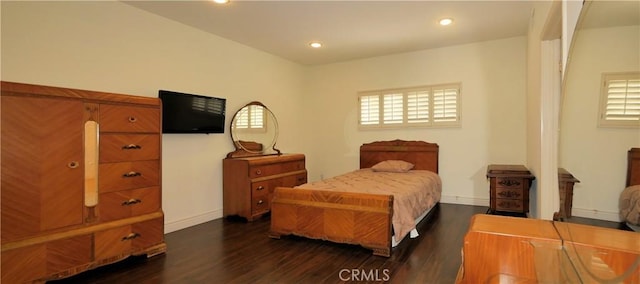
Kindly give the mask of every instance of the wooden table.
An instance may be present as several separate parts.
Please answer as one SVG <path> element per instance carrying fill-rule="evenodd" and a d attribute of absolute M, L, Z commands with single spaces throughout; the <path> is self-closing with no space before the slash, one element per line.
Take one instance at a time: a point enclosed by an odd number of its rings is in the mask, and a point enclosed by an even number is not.
<path fill-rule="evenodd" d="M 464 239 L 462 264 L 455 283 L 602 283 L 608 281 L 614 283 L 640 283 L 640 234 L 628 231 L 546 220 L 479 214 L 473 216 L 469 229 Z"/>

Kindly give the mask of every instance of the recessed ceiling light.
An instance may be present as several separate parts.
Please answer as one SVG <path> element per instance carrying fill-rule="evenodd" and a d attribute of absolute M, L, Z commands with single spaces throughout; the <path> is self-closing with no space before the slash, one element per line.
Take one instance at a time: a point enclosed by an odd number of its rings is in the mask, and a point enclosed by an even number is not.
<path fill-rule="evenodd" d="M 308 46 L 311 46 L 313 48 L 318 48 L 322 47 L 322 44 L 319 42 L 312 42 L 308 44 L 310 45 Z"/>
<path fill-rule="evenodd" d="M 214 2 L 220 4 L 225 4 L 230 2 L 230 0 L 211 0 Z"/>
<path fill-rule="evenodd" d="M 449 25 L 453 23 L 453 19 L 449 18 L 443 18 L 445 19 L 441 19 L 439 22 L 440 25 L 445 26 Z"/>

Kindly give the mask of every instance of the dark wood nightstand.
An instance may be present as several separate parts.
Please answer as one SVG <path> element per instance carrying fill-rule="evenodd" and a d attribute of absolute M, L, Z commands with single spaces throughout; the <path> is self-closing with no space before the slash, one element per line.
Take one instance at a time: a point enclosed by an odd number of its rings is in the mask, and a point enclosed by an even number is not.
<path fill-rule="evenodd" d="M 531 183 L 535 178 L 525 166 L 521 165 L 500 165 L 492 164 L 487 167 L 487 177 L 490 181 L 490 205 L 488 213 L 494 214 L 498 212 L 506 212 L 526 214 L 529 212 L 529 191 Z"/>
<path fill-rule="evenodd" d="M 574 184 L 581 182 L 573 176 L 570 172 L 563 168 L 559 168 L 558 171 L 559 184 L 560 204 L 560 208 L 556 215 L 554 215 L 554 220 L 563 220 L 572 216 L 572 208 L 573 192 Z"/>

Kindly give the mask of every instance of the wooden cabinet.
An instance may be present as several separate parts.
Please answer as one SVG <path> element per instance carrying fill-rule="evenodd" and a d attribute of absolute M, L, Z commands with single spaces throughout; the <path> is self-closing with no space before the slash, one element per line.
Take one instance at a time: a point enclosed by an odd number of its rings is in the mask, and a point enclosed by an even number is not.
<path fill-rule="evenodd" d="M 499 211 L 506 212 L 521 213 L 525 214 L 529 212 L 529 189 L 532 181 L 535 177 L 531 174 L 527 168 L 521 165 L 489 165 L 487 168 L 487 177 L 490 181 L 490 205 L 489 212 L 494 213 Z"/>
<path fill-rule="evenodd" d="M 160 121 L 161 115 L 159 99 L 71 89 L 6 82 L 2 82 L 1 111 L 1 200 L 2 282 L 11 283 L 36 282 L 62 278 L 134 255 L 146 254 L 151 256 L 165 251 L 160 173 L 161 151 Z"/>
<path fill-rule="evenodd" d="M 572 209 L 573 191 L 575 183 L 579 183 L 579 180 L 574 177 L 570 172 L 563 168 L 559 168 L 558 171 L 559 184 L 560 204 L 560 208 L 558 213 L 554 216 L 554 220 L 568 218 L 572 217 Z"/>
<path fill-rule="evenodd" d="M 224 216 L 238 215 L 251 221 L 270 211 L 270 204 L 274 190 L 277 186 L 293 187 L 307 182 L 307 172 L 305 166 L 305 156 L 301 154 L 283 154 L 277 155 L 235 158 L 227 158 L 223 160 L 223 201 L 223 212 Z"/>

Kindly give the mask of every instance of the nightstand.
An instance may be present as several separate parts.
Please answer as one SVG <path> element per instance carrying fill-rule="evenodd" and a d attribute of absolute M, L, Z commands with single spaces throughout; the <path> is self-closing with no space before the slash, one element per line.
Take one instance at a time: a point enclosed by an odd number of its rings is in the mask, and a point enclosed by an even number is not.
<path fill-rule="evenodd" d="M 581 182 L 573 176 L 570 172 L 563 168 L 559 168 L 558 171 L 559 184 L 560 204 L 560 208 L 558 213 L 554 216 L 554 220 L 563 220 L 572 216 L 572 205 L 574 184 Z"/>
<path fill-rule="evenodd" d="M 490 181 L 490 202 L 489 213 L 494 214 L 497 212 L 506 212 L 526 214 L 529 212 L 529 191 L 531 183 L 535 178 L 525 166 L 521 165 L 500 165 L 492 164 L 487 167 L 487 177 Z"/>

